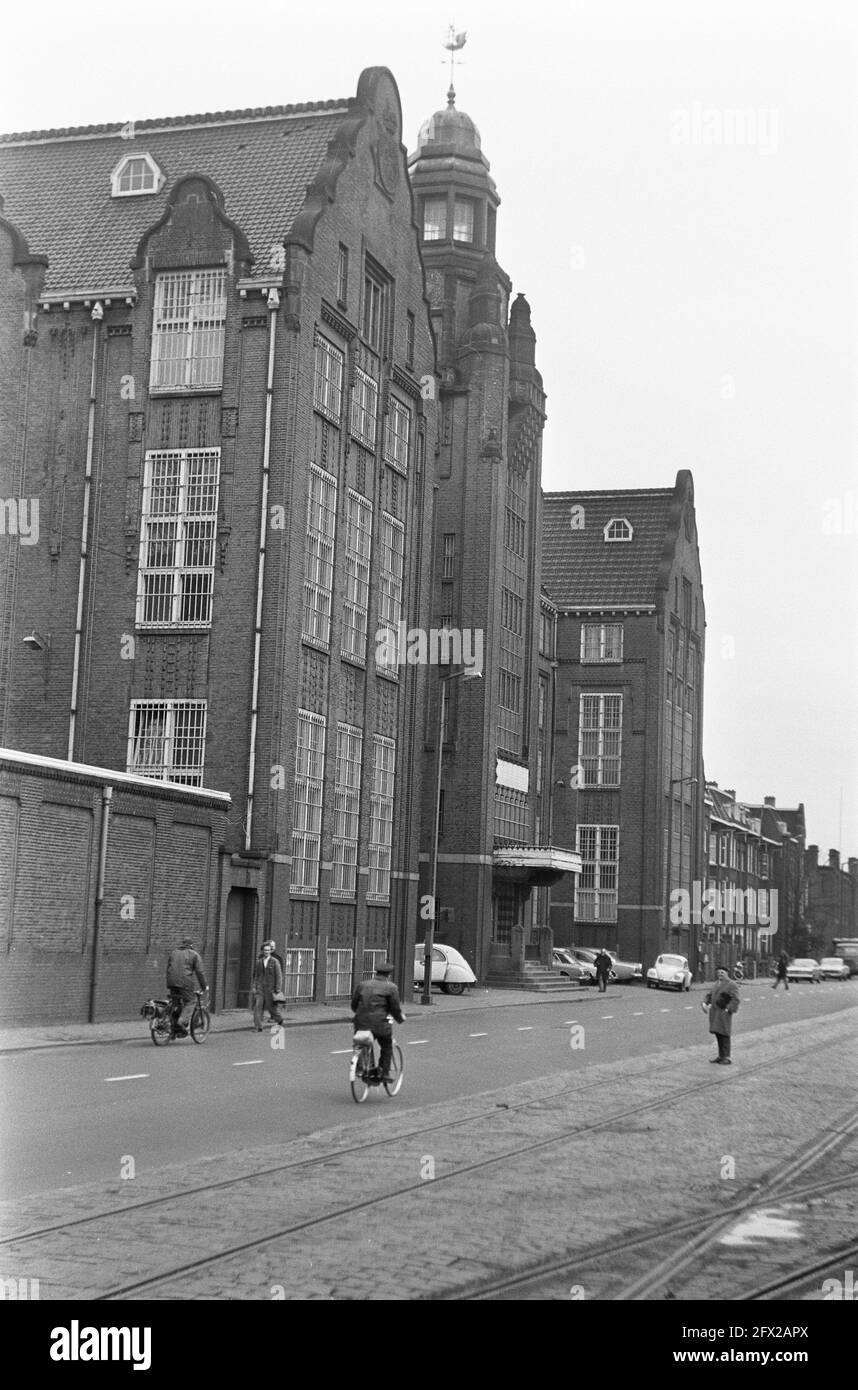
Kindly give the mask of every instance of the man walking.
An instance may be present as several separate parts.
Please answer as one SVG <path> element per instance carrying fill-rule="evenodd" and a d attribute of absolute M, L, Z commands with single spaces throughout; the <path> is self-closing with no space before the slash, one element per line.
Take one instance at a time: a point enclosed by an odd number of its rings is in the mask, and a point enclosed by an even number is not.
<path fill-rule="evenodd" d="M 189 1022 L 193 1009 L 197 987 L 205 992 L 207 985 L 202 960 L 190 937 L 184 937 L 180 946 L 170 953 L 167 964 L 166 982 L 173 1006 L 175 1031 L 180 1036 L 187 1036 Z M 179 1016 L 175 1016 L 181 1005 Z"/>
<path fill-rule="evenodd" d="M 599 992 L 606 992 L 607 984 L 613 965 L 611 958 L 602 947 L 596 956 L 594 962 L 599 990 Z"/>
<path fill-rule="evenodd" d="M 283 973 L 279 958 L 274 952 L 274 942 L 269 940 L 264 942 L 260 956 L 255 964 L 252 981 L 253 989 L 253 1023 L 256 1031 L 262 1031 L 262 1018 L 264 1010 L 268 1011 L 273 1022 L 279 1026 L 283 1025 L 285 1021 L 283 1006 L 285 1002 L 285 995 L 283 991 Z"/>
<path fill-rule="evenodd" d="M 779 983 L 783 982 L 786 991 L 788 992 L 789 988 L 788 981 L 788 967 L 789 959 L 786 951 L 782 951 L 778 959 L 776 967 L 776 977 L 771 989 L 776 990 Z"/>
<path fill-rule="evenodd" d="M 709 1012 L 709 1031 L 715 1035 L 718 1048 L 718 1056 L 709 1060 L 715 1064 L 731 1065 L 731 1047 L 732 1015 L 738 1010 L 740 1001 L 737 985 L 730 979 L 728 972 L 720 967 L 716 973 L 716 983 L 706 995 L 701 1007 Z"/>

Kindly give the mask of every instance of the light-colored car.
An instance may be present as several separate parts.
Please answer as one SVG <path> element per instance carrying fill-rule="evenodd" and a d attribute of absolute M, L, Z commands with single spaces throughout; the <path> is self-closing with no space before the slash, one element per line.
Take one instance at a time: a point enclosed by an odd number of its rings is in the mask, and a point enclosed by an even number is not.
<path fill-rule="evenodd" d="M 582 948 L 573 946 L 565 948 L 574 959 L 592 970 L 592 982 L 596 984 L 596 975 L 595 960 L 599 952 L 598 948 Z M 609 975 L 609 982 L 617 982 L 617 976 L 613 967 Z"/>
<path fill-rule="evenodd" d="M 841 957 L 823 958 L 820 962 L 820 971 L 823 978 L 844 980 L 850 978 L 851 971 L 847 963 Z"/>
<path fill-rule="evenodd" d="M 686 957 L 676 954 L 662 954 L 657 958 L 654 966 L 647 971 L 647 988 L 654 988 L 666 987 L 675 989 L 689 991 L 691 986 L 692 974 Z"/>
<path fill-rule="evenodd" d="M 606 948 L 607 954 L 612 958 L 614 974 L 620 983 L 630 983 L 635 980 L 641 980 L 643 976 L 642 964 L 628 962 L 620 959 L 616 952 Z"/>
<path fill-rule="evenodd" d="M 787 975 L 788 980 L 796 982 L 803 980 L 808 980 L 813 983 L 820 983 L 822 977 L 820 965 L 815 959 L 807 958 L 794 959 L 788 966 Z"/>
<path fill-rule="evenodd" d="M 444 944 L 433 944 L 431 982 L 439 985 L 442 992 L 453 995 L 461 995 L 467 986 L 476 983 L 476 976 L 463 956 L 456 949 Z M 423 944 L 418 942 L 415 949 L 414 976 L 414 987 L 422 986 L 424 981 L 425 967 L 424 961 L 425 953 Z"/>
<path fill-rule="evenodd" d="M 553 960 L 553 968 L 572 982 L 583 985 L 594 984 L 596 980 L 595 967 L 585 962 L 576 959 L 568 948 L 553 948 L 552 956 Z"/>

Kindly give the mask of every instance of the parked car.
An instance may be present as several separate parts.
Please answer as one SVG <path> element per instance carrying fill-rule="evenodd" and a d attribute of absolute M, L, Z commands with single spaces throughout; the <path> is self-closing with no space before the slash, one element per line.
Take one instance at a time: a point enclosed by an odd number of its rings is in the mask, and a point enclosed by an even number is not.
<path fill-rule="evenodd" d="M 553 968 L 573 982 L 584 985 L 596 983 L 596 976 L 595 967 L 576 959 L 568 948 L 553 948 Z"/>
<path fill-rule="evenodd" d="M 822 977 L 820 965 L 815 959 L 801 958 L 792 961 L 788 966 L 787 977 L 789 981 L 809 980 L 813 983 L 820 983 Z"/>
<path fill-rule="evenodd" d="M 662 954 L 657 958 L 654 966 L 647 971 L 647 988 L 654 988 L 666 987 L 675 989 L 689 991 L 691 986 L 692 974 L 686 957 L 675 954 Z"/>
<path fill-rule="evenodd" d="M 432 950 L 432 961 L 431 982 L 440 986 L 442 992 L 453 995 L 461 995 L 467 986 L 476 982 L 476 976 L 463 956 L 456 949 L 444 944 L 434 944 Z M 425 952 L 422 943 L 417 943 L 415 950 L 414 977 L 414 987 L 423 986 L 425 971 Z"/>
<path fill-rule="evenodd" d="M 845 960 L 839 957 L 823 958 L 820 962 L 820 971 L 823 978 L 829 979 L 849 979 L 851 972 L 849 966 Z"/>
<path fill-rule="evenodd" d="M 584 965 L 592 968 L 592 983 L 596 982 L 595 960 L 599 952 L 598 948 L 582 948 L 573 946 L 566 948 L 575 960 Z M 616 972 L 612 969 L 609 975 L 609 982 L 616 982 L 617 978 Z"/>
<path fill-rule="evenodd" d="M 618 981 L 622 983 L 630 983 L 635 980 L 641 980 L 643 973 L 641 963 L 633 963 L 621 960 L 615 952 L 606 948 L 607 952 L 614 964 L 614 973 Z"/>

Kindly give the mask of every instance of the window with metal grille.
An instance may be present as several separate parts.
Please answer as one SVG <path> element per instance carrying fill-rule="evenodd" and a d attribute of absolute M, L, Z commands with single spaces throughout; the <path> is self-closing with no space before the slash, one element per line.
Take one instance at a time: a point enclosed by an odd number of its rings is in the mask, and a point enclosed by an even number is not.
<path fill-rule="evenodd" d="M 383 348 L 386 319 L 387 286 L 371 272 L 367 270 L 364 277 L 364 295 L 362 325 L 362 336 L 369 346 L 378 351 Z"/>
<path fill-rule="evenodd" d="M 148 154 L 139 156 L 126 156 L 113 172 L 111 184 L 111 195 L 116 197 L 158 192 L 163 182 L 163 175 L 153 159 Z"/>
<path fill-rule="evenodd" d="M 300 709 L 298 713 L 293 812 L 291 892 L 316 894 L 318 890 L 320 857 L 322 808 L 323 800 L 326 722 L 324 717 Z"/>
<path fill-rule="evenodd" d="M 423 211 L 423 241 L 445 240 L 447 235 L 447 198 L 433 198 L 424 200 Z"/>
<path fill-rule="evenodd" d="M 346 246 L 340 243 L 339 247 L 337 281 L 337 298 L 339 303 L 343 305 L 347 304 L 348 291 L 349 253 Z"/>
<path fill-rule="evenodd" d="M 376 440 L 378 403 L 378 387 L 374 379 L 360 369 L 356 367 L 351 403 L 350 426 L 351 433 L 361 442 L 371 449 L 376 449 Z"/>
<path fill-rule="evenodd" d="M 350 998 L 353 954 L 351 949 L 328 948 L 326 954 L 326 984 L 325 989 L 326 999 Z"/>
<path fill-rule="evenodd" d="M 392 674 L 398 674 L 401 632 L 405 541 L 404 525 L 386 513 L 382 513 L 381 526 L 381 557 L 379 581 L 379 605 L 376 650 L 376 666 Z"/>
<path fill-rule="evenodd" d="M 203 700 L 144 700 L 131 702 L 126 772 L 155 779 L 201 787 L 203 780 L 207 703 Z"/>
<path fill-rule="evenodd" d="M 607 624 L 583 624 L 581 631 L 581 650 L 580 659 L 582 663 L 604 663 L 621 662 L 623 657 L 623 625 L 619 623 Z"/>
<path fill-rule="evenodd" d="M 226 269 L 203 270 L 161 273 L 156 278 L 153 323 L 150 390 L 156 392 L 220 389 L 222 381 L 226 307 Z"/>
<path fill-rule="evenodd" d="M 344 354 L 340 350 L 321 335 L 317 334 L 315 342 L 314 387 L 314 408 L 339 424 L 342 408 L 342 391 L 344 360 Z"/>
<path fill-rule="evenodd" d="M 442 571 L 442 579 L 453 579 L 455 574 L 455 559 L 456 537 L 455 533 L 444 533 L 443 538 Z"/>
<path fill-rule="evenodd" d="M 576 879 L 574 909 L 575 920 L 583 922 L 617 922 L 618 854 L 619 826 L 601 825 L 579 825 L 576 830 L 576 849 L 581 857 L 582 867 L 580 875 Z"/>
<path fill-rule="evenodd" d="M 350 489 L 347 499 L 347 527 L 342 646 L 342 654 L 365 662 L 366 650 L 372 532 L 372 503 Z"/>
<path fill-rule="evenodd" d="M 415 342 L 415 316 L 413 312 L 406 311 L 406 320 L 405 355 L 406 366 L 412 368 L 414 364 Z"/>
<path fill-rule="evenodd" d="M 335 478 L 311 464 L 310 470 L 307 511 L 307 536 L 305 546 L 304 604 L 302 634 L 304 638 L 327 646 L 329 642 L 332 595 L 337 483 Z"/>
<path fill-rule="evenodd" d="M 509 787 L 496 786 L 494 800 L 494 838 L 496 842 L 515 843 L 527 842 L 529 838 L 528 821 L 528 798 L 526 793 Z"/>
<path fill-rule="evenodd" d="M 523 631 L 523 598 L 503 586 L 501 598 L 501 625 L 513 634 L 521 635 Z"/>
<path fill-rule="evenodd" d="M 603 532 L 604 540 L 608 542 L 616 542 L 631 541 L 633 537 L 633 528 L 626 518 L 613 518 L 606 525 Z"/>
<path fill-rule="evenodd" d="M 411 411 L 401 402 L 391 395 L 388 414 L 386 420 L 384 457 L 390 464 L 404 474 L 407 474 L 409 454 L 411 423 Z"/>
<path fill-rule="evenodd" d="M 519 557 L 525 557 L 525 522 L 508 505 L 505 509 L 505 520 L 504 543 L 507 549 Z"/>
<path fill-rule="evenodd" d="M 335 895 L 354 897 L 356 890 L 356 884 L 360 807 L 360 795 L 363 735 L 361 729 L 340 722 L 337 727 L 337 737 L 331 893 Z"/>
<path fill-rule="evenodd" d="M 466 199 L 455 199 L 454 206 L 453 238 L 457 241 L 474 242 L 474 202 Z"/>
<path fill-rule="evenodd" d="M 371 948 L 363 950 L 362 980 L 368 980 L 374 975 L 377 964 L 387 959 L 387 953 L 386 949 Z"/>
<path fill-rule="evenodd" d="M 622 719 L 622 695 L 614 694 L 580 695 L 579 748 L 578 762 L 583 772 L 582 787 L 597 786 L 620 786 Z"/>
<path fill-rule="evenodd" d="M 373 784 L 370 808 L 369 863 L 368 901 L 389 901 L 390 883 L 396 750 L 395 741 L 378 735 L 373 735 Z"/>
<path fill-rule="evenodd" d="M 315 948 L 294 948 L 285 950 L 284 991 L 287 998 L 295 1001 L 312 1000 L 314 992 Z"/>
<path fill-rule="evenodd" d="M 513 673 L 501 668 L 499 672 L 498 701 L 499 707 L 506 709 L 515 713 L 519 713 L 521 708 L 521 678 Z"/>
<path fill-rule="evenodd" d="M 148 451 L 145 463 L 138 575 L 136 621 L 138 627 L 198 628 L 211 626 L 220 457 L 220 449 Z"/>

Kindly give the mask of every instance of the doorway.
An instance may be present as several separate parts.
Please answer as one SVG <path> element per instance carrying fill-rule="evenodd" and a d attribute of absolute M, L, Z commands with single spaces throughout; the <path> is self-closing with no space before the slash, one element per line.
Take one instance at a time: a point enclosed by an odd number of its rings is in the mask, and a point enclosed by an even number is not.
<path fill-rule="evenodd" d="M 227 899 L 226 966 L 224 986 L 224 1008 L 251 1008 L 251 983 L 258 904 L 257 890 L 246 888 L 232 888 Z"/>

